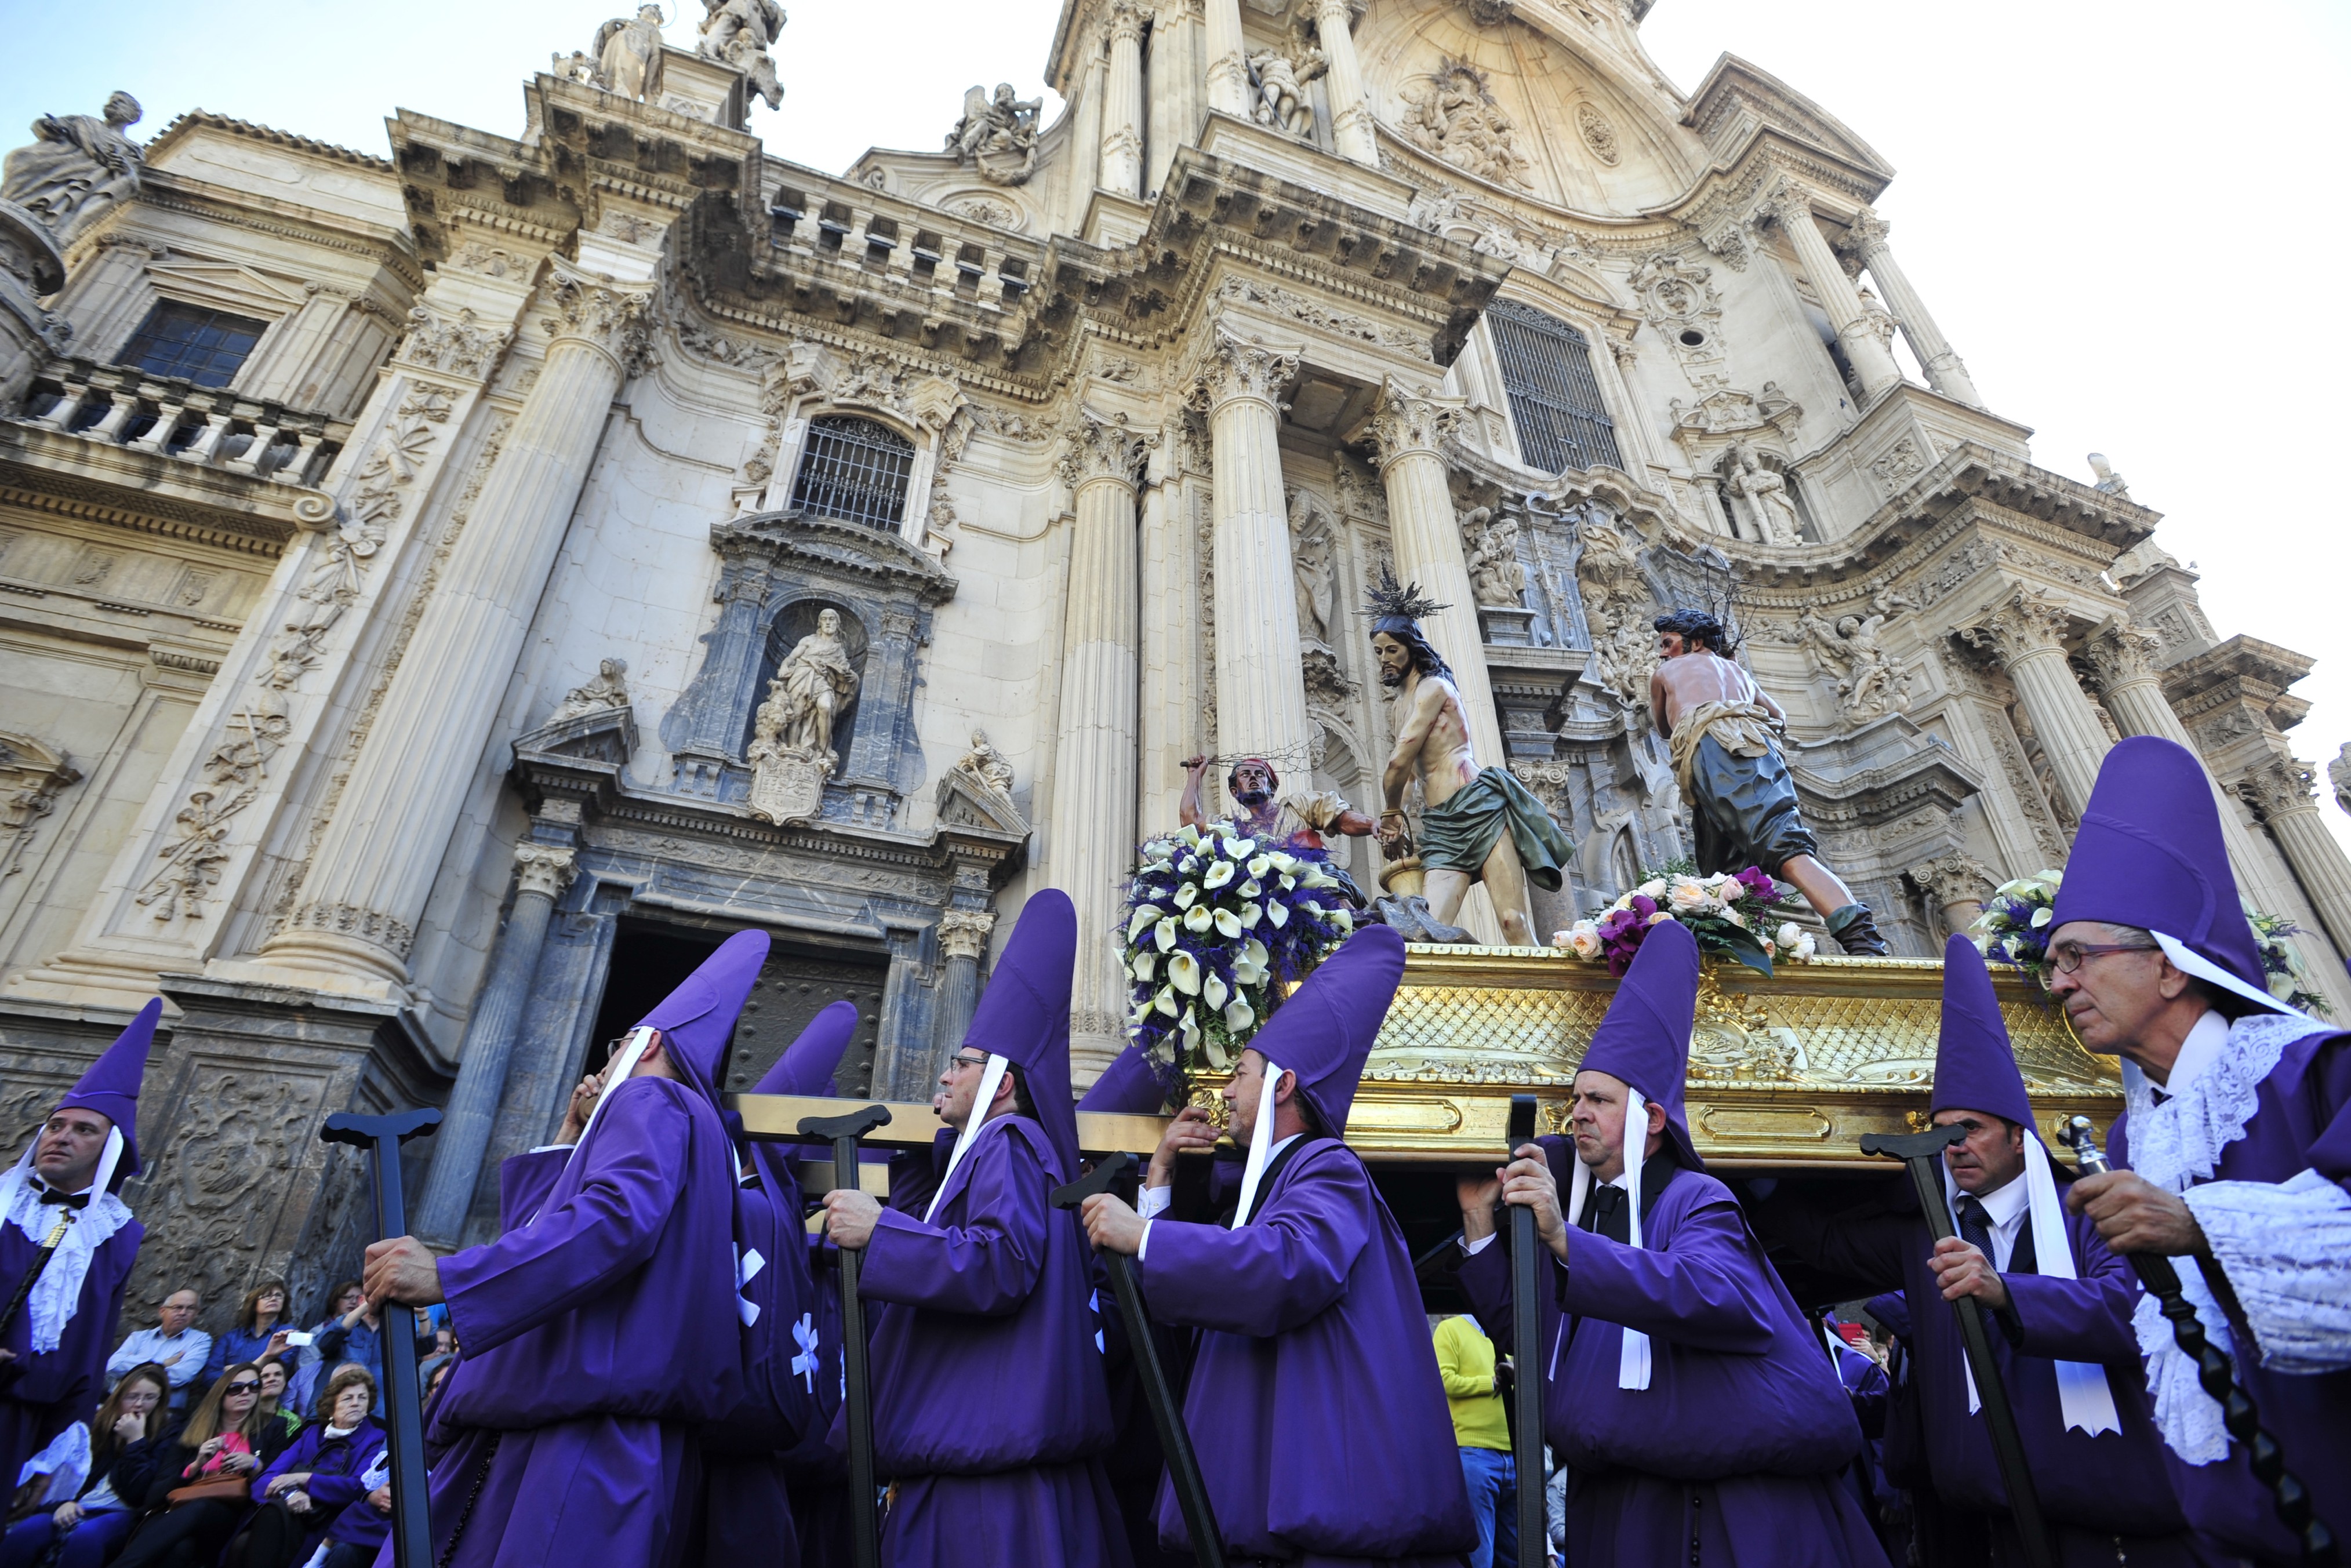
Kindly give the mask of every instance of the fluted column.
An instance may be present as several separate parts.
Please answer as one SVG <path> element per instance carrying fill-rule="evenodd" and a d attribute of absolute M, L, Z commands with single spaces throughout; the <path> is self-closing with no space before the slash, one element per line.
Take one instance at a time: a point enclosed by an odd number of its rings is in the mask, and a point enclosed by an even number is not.
<path fill-rule="evenodd" d="M 1791 239 L 1802 270 L 1829 317 L 1848 359 L 1862 381 L 1864 395 L 1871 400 L 1903 379 L 1898 365 L 1869 320 L 1856 288 L 1847 277 L 1814 218 L 1808 193 L 1799 185 L 1784 179 L 1762 204 Z"/>
<path fill-rule="evenodd" d="M 1298 371 L 1297 353 L 1243 340 L 1218 330 L 1197 375 L 1210 408 L 1215 616 L 1215 661 L 1217 748 L 1224 757 L 1263 756 L 1283 773 L 1304 772 L 1311 754 L 1293 571 L 1279 443 L 1278 395 Z"/>
<path fill-rule="evenodd" d="M 1360 60 L 1352 38 L 1353 0 L 1316 0 L 1315 10 L 1321 48 L 1327 64 L 1325 81 L 1331 108 L 1334 143 L 1341 156 L 1376 168 L 1378 160 L 1373 117 L 1368 102 Z"/>
<path fill-rule="evenodd" d="M 558 324 L 544 363 L 473 508 L 481 523 L 461 534 L 315 855 L 295 911 L 261 953 L 274 966 L 404 985 L 407 954 L 447 842 L 604 428 L 611 404 L 643 340 L 652 284 L 619 284 L 552 257 L 541 303 Z"/>
<path fill-rule="evenodd" d="M 1250 119 L 1250 93 L 1238 0 L 1204 0 L 1206 71 L 1209 109 L 1246 120 Z"/>
<path fill-rule="evenodd" d="M 2325 825 L 2314 795 L 2314 776 L 2312 768 L 2290 756 L 2275 758 L 2252 770 L 2238 783 L 2240 791 L 2257 810 L 2283 853 L 2297 881 L 2340 952 L 2351 953 L 2351 861 Z"/>
<path fill-rule="evenodd" d="M 1077 915 L 1079 954 L 1072 991 L 1071 1047 L 1073 1074 L 1084 1079 L 1099 1072 L 1123 1049 L 1124 989 L 1111 937 L 1118 925 L 1119 888 L 1130 870 L 1135 840 L 1135 762 L 1139 631 L 1136 478 L 1143 446 L 1122 416 L 1107 422 L 1081 410 L 1063 460 L 1063 476 L 1072 488 L 1075 517 L 1068 577 L 1060 732 L 1047 841 L 1047 873 L 1051 883 L 1070 895 Z"/>
<path fill-rule="evenodd" d="M 2110 741 L 2089 698 L 2075 678 L 2062 642 L 2069 616 L 2065 607 L 2021 588 L 1998 602 L 1973 625 L 1961 630 L 1960 635 L 1975 647 L 1993 653 L 2009 674 L 2049 762 L 2058 788 L 2076 818 L 2085 810 Z"/>
<path fill-rule="evenodd" d="M 942 956 L 942 973 L 935 1017 L 935 1072 L 943 1070 L 946 1058 L 960 1046 L 975 1015 L 979 994 L 978 963 L 986 951 L 997 916 L 989 910 L 948 909 L 940 917 L 936 930 Z M 898 1098 L 920 1098 L 916 1085 L 893 1092 Z"/>
<path fill-rule="evenodd" d="M 1965 366 L 1895 259 L 1888 242 L 1889 225 L 1871 208 L 1864 207 L 1853 221 L 1849 230 L 1857 253 L 1871 273 L 1935 391 L 1972 406 L 1981 406 L 1981 401 Z"/>
<path fill-rule="evenodd" d="M 513 907 L 498 943 L 490 975 L 475 1000 L 460 1052 L 458 1075 L 433 1145 L 433 1166 L 413 1218 L 415 1233 L 430 1240 L 455 1244 L 464 1228 L 504 1092 L 520 1023 L 542 952 L 553 906 L 576 873 L 574 850 L 524 841 L 514 851 L 518 882 Z"/>
<path fill-rule="evenodd" d="M 1144 158 L 1142 36 L 1143 17 L 1133 0 L 1115 0 L 1108 16 L 1109 57 L 1102 118 L 1100 187 L 1125 195 L 1141 196 Z"/>

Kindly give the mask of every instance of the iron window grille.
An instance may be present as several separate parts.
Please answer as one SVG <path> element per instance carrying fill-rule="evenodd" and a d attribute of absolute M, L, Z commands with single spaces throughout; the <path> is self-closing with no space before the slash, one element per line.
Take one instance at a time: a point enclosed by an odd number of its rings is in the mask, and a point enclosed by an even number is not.
<path fill-rule="evenodd" d="M 159 303 L 138 329 L 121 356 L 124 362 L 153 374 L 185 379 L 204 388 L 226 387 L 268 326 L 262 321 L 174 301 Z"/>
<path fill-rule="evenodd" d="M 1602 465 L 1623 468 L 1620 452 L 1591 361 L 1588 340 L 1577 328 L 1515 301 L 1496 301 L 1488 307 L 1487 318 L 1499 361 L 1503 382 L 1523 457 L 1530 465 L 1549 473 Z"/>
<path fill-rule="evenodd" d="M 825 416 L 812 420 L 792 492 L 792 506 L 804 513 L 831 517 L 894 531 L 903 520 L 914 456 L 913 443 L 888 427 L 872 420 L 852 416 Z"/>

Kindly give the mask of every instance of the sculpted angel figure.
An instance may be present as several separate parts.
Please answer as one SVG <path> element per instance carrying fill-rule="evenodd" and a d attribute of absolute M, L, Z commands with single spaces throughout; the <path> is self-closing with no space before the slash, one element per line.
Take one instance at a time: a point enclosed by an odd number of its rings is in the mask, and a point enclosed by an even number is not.
<path fill-rule="evenodd" d="M 1014 158 L 1033 168 L 1037 135 L 1036 120 L 1043 106 L 1042 99 L 1020 100 L 1010 83 L 998 83 L 991 99 L 980 85 L 967 89 L 963 116 L 948 135 L 946 145 L 964 160 L 981 162 L 984 173 L 989 171 L 990 154 L 997 164 Z"/>
<path fill-rule="evenodd" d="M 133 197 L 140 183 L 142 156 L 138 144 L 123 132 L 141 118 L 141 107 L 129 93 L 117 91 L 107 99 L 102 118 L 85 115 L 45 116 L 32 122 L 36 141 L 10 152 L 0 168 L 0 198 L 24 207 L 50 228 L 61 247 L 92 225 L 111 207 Z"/>
<path fill-rule="evenodd" d="M 1465 533 L 1475 531 L 1474 544 L 1468 563 L 1476 603 L 1485 608 L 1521 607 L 1528 576 L 1516 550 L 1520 528 L 1515 519 L 1508 517 L 1489 522 L 1490 509 L 1481 506 L 1465 516 L 1463 522 Z"/>

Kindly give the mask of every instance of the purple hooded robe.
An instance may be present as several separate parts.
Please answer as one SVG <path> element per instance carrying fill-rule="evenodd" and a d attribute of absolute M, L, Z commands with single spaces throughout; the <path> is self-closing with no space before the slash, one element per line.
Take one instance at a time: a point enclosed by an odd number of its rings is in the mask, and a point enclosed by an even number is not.
<path fill-rule="evenodd" d="M 1155 1218 L 1149 1225 L 1137 1274 L 1154 1320 L 1201 1329 L 1184 1412 L 1228 1554 L 1295 1560 L 1303 1568 L 1354 1563 L 1456 1564 L 1477 1540 L 1449 1413 L 1407 1245 L 1359 1156 L 1341 1141 L 1357 1082 L 1404 969 L 1403 940 L 1385 925 L 1362 928 L 1318 967 L 1249 1042 L 1277 1070 L 1291 1071 L 1322 1133 L 1304 1134 L 1267 1177 L 1253 1216 L 1235 1229 Z M 1160 1537 L 1173 1550 L 1191 1542 L 1171 1486 L 1162 1486 Z"/>

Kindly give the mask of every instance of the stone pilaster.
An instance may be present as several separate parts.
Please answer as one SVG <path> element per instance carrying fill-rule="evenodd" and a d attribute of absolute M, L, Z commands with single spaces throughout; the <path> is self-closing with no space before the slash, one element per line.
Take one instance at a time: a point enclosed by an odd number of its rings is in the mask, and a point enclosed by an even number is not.
<path fill-rule="evenodd" d="M 1315 0 L 1315 12 L 1320 45 L 1327 64 L 1325 82 L 1331 109 L 1334 144 L 1342 156 L 1367 166 L 1377 167 L 1379 155 L 1360 60 L 1351 35 L 1354 7 L 1352 0 Z"/>
<path fill-rule="evenodd" d="M 1144 18 L 1134 0 L 1113 0 L 1106 23 L 1109 43 L 1109 65 L 1105 84 L 1099 185 L 1122 195 L 1141 196 L 1144 162 L 1143 74 L 1141 39 Z"/>
<path fill-rule="evenodd" d="M 1250 91 L 1238 0 L 1204 0 L 1206 75 L 1209 109 L 1246 120 L 1250 119 Z"/>
<path fill-rule="evenodd" d="M 2089 699 L 2074 677 L 2063 642 L 2070 614 L 2065 606 L 2020 588 L 2002 598 L 1958 634 L 1971 645 L 1996 657 L 2011 678 L 2053 770 L 2059 789 L 2076 818 L 2085 810 L 2110 741 Z"/>
<path fill-rule="evenodd" d="M 1862 383 L 1864 396 L 1872 402 L 1903 379 L 1899 368 L 1870 320 L 1855 287 L 1844 273 L 1813 214 L 1810 196 L 1801 185 L 1784 178 L 1761 204 L 1791 239 L 1805 278 L 1811 283 Z"/>
<path fill-rule="evenodd" d="M 1077 914 L 1079 956 L 1072 997 L 1072 1071 L 1089 1077 L 1107 1066 L 1123 1046 L 1124 987 L 1110 938 L 1118 923 L 1119 888 L 1130 870 L 1137 827 L 1135 768 L 1139 602 L 1135 480 L 1143 447 L 1122 416 L 1108 421 L 1081 410 L 1063 462 L 1063 477 L 1072 486 L 1075 518 L 1068 578 L 1060 724 L 1045 869 L 1050 883 L 1070 894 Z"/>
<path fill-rule="evenodd" d="M 329 983 L 365 991 L 405 985 L 408 950 L 448 839 L 604 428 L 610 405 L 643 345 L 653 284 L 615 280 L 552 258 L 541 301 L 558 325 L 543 365 L 475 507 L 493 525 L 465 529 L 446 563 L 440 590 L 428 605 L 302 885 L 297 907 L 261 951 L 264 963 L 291 971 L 333 977 Z"/>
<path fill-rule="evenodd" d="M 1219 749 L 1228 757 L 1263 756 L 1283 773 L 1305 771 L 1311 750 L 1294 582 L 1279 441 L 1278 396 L 1298 371 L 1298 353 L 1216 331 L 1198 372 L 1198 386 L 1208 405 L 1212 455 L 1212 528 L 1217 638 L 1215 664 Z"/>
<path fill-rule="evenodd" d="M 1849 231 L 1855 251 L 1879 286 L 1886 302 L 1936 392 L 1979 408 L 1982 402 L 1965 366 L 1928 310 L 1924 301 L 1897 264 L 1888 243 L 1889 225 L 1872 208 L 1864 207 L 1852 222 Z"/>
<path fill-rule="evenodd" d="M 475 999 L 459 1057 L 457 1078 L 433 1146 L 433 1170 L 412 1218 L 415 1234 L 433 1240 L 455 1243 L 465 1222 L 503 1097 L 521 1019 L 529 998 L 554 905 L 576 873 L 575 851 L 525 840 L 514 851 L 517 884 L 512 911 L 498 941 L 487 979 Z"/>
<path fill-rule="evenodd" d="M 942 961 L 936 1019 L 937 1051 L 943 1056 L 959 1046 L 976 1012 L 979 991 L 978 965 L 986 952 L 996 920 L 994 912 L 984 910 L 949 909 L 941 915 L 936 929 Z"/>
<path fill-rule="evenodd" d="M 2339 952 L 2351 951 L 2351 862 L 2322 818 L 2314 794 L 2314 769 L 2290 756 L 2278 757 L 2247 773 L 2236 785 L 2241 794 L 2258 813 L 2283 852 L 2303 890 L 2320 916 Z"/>

